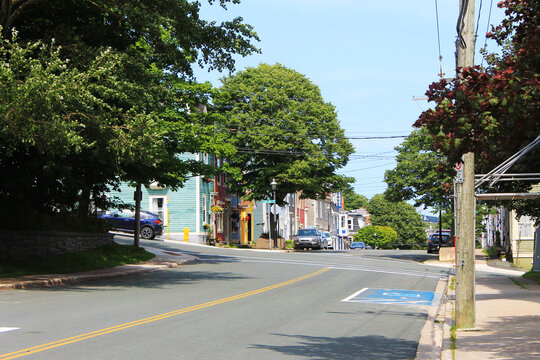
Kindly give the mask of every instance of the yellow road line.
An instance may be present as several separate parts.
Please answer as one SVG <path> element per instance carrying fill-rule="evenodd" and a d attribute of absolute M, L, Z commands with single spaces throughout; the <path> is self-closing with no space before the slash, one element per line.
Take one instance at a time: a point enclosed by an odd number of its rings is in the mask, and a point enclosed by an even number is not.
<path fill-rule="evenodd" d="M 29 355 L 62 346 L 118 331 L 179 315 L 189 312 L 244 298 L 285 286 L 316 276 L 330 270 L 330 268 L 324 268 L 316 272 L 297 278 L 273 285 L 252 291 L 221 299 L 204 303 L 197 305 L 165 313 L 122 324 L 87 333 L 51 342 L 17 351 L 0 355 L 0 360 L 7 360 Z"/>

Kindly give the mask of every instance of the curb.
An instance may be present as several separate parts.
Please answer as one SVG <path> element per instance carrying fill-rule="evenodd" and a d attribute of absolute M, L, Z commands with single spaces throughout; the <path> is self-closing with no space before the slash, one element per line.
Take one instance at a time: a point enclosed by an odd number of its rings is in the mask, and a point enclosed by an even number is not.
<path fill-rule="evenodd" d="M 437 285 L 435 292 L 436 294 L 440 294 L 440 299 L 436 306 L 431 306 L 429 310 L 427 320 L 422 330 L 415 358 L 416 360 L 435 359 L 440 359 L 443 349 L 443 345 L 445 337 L 445 319 L 447 315 L 447 296 L 450 280 L 450 276 L 446 279 L 440 279 Z"/>
<path fill-rule="evenodd" d="M 94 270 L 80 273 L 68 274 L 59 274 L 31 275 L 15 278 L 10 278 L 0 279 L 0 291 L 50 287 L 68 285 L 92 281 L 146 273 L 193 263 L 198 259 L 195 256 L 181 255 L 185 259 L 173 259 L 170 256 L 164 257 L 157 255 L 154 259 L 144 263 L 138 264 L 123 265 L 108 269 Z"/>

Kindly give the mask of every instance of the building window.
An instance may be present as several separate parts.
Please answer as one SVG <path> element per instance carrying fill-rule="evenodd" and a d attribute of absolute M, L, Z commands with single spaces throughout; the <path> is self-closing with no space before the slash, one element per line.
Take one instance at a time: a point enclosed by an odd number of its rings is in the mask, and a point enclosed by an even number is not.
<path fill-rule="evenodd" d="M 208 222 L 207 219 L 207 199 L 205 195 L 203 195 L 202 198 L 202 218 L 203 224 Z"/>
<path fill-rule="evenodd" d="M 216 216 L 217 233 L 218 232 L 223 232 L 223 213 L 221 212 L 215 214 Z"/>

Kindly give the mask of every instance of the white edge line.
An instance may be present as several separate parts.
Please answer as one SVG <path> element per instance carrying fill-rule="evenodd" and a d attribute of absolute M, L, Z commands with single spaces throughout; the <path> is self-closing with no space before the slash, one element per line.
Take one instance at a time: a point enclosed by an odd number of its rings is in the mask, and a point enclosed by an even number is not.
<path fill-rule="evenodd" d="M 367 290 L 368 290 L 368 288 L 364 288 L 360 290 L 346 298 L 342 300 L 344 302 L 351 301 L 349 300 L 355 297 L 359 294 Z"/>

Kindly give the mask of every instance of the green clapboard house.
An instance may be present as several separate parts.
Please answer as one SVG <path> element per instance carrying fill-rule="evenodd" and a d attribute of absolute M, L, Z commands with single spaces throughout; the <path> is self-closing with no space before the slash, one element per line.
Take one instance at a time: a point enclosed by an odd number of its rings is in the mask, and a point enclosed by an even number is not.
<path fill-rule="evenodd" d="M 184 240 L 184 230 L 189 228 L 188 241 L 196 243 L 205 243 L 208 234 L 203 225 L 210 222 L 211 198 L 215 183 L 206 181 L 202 176 L 193 176 L 187 180 L 183 187 L 174 191 L 167 187 L 160 187 L 155 183 L 142 187 L 142 196 L 141 209 L 157 214 L 164 221 L 164 232 L 162 237 Z M 120 186 L 120 191 L 112 191 L 107 195 L 111 198 L 115 197 L 127 204 L 135 205 L 134 196 L 135 188 L 125 183 Z M 212 155 L 202 154 L 181 154 L 180 157 L 187 160 L 192 159 L 208 162 L 213 160 Z"/>

